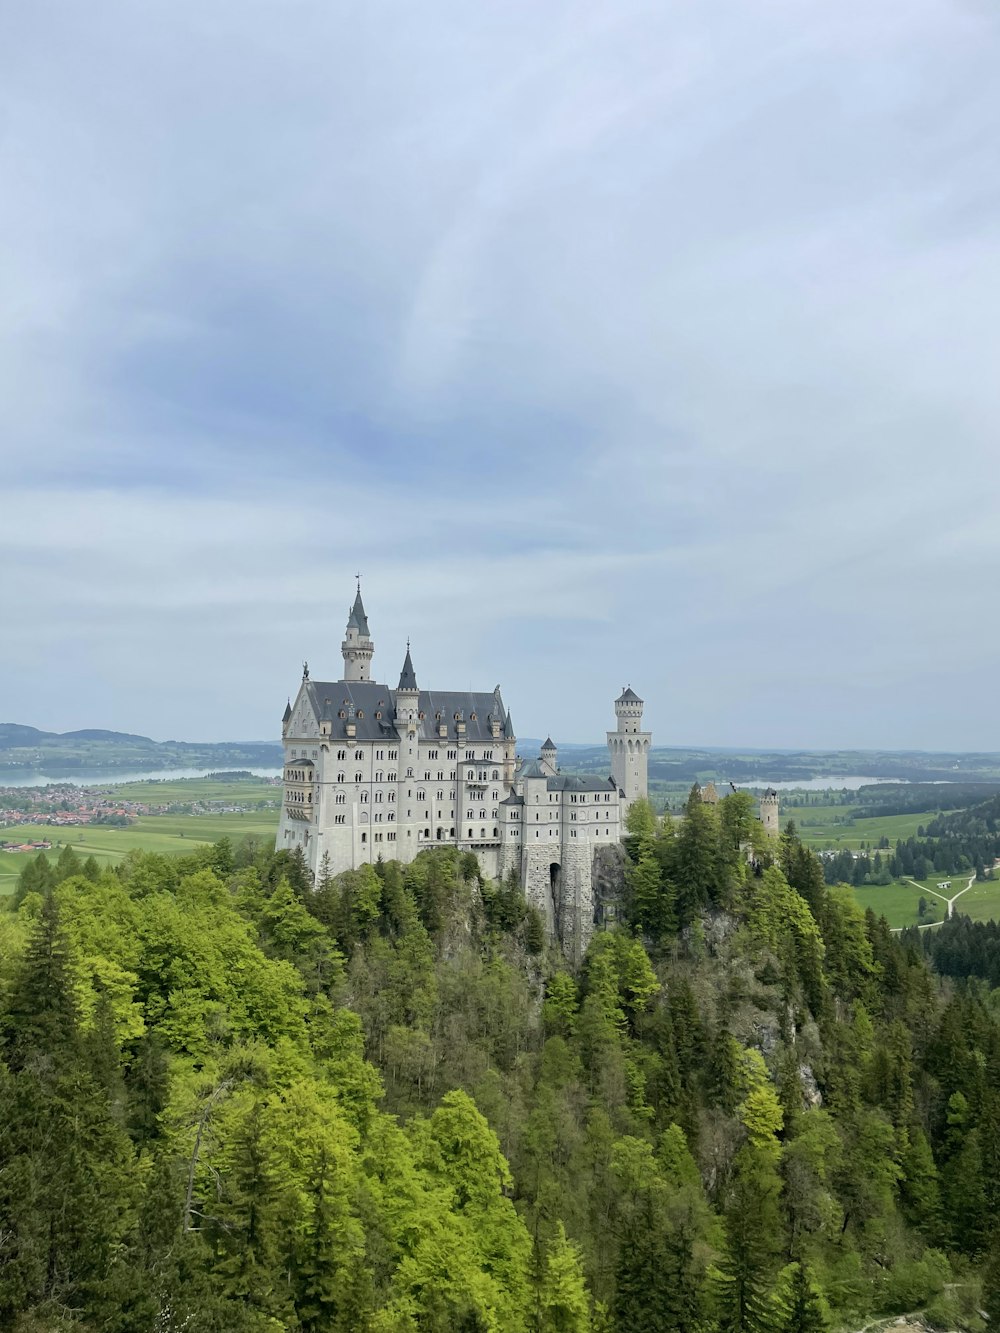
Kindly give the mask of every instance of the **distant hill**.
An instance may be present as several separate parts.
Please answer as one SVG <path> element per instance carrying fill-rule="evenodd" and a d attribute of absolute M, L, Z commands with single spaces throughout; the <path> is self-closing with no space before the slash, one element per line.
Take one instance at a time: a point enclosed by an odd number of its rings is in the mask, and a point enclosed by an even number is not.
<path fill-rule="evenodd" d="M 0 777 L 39 771 L 69 777 L 76 771 L 114 772 L 140 769 L 280 767 L 283 752 L 277 743 L 255 741 L 210 743 L 174 741 L 157 742 L 146 736 L 97 728 L 86 728 L 63 733 L 52 732 L 17 723 L 0 723 Z"/>

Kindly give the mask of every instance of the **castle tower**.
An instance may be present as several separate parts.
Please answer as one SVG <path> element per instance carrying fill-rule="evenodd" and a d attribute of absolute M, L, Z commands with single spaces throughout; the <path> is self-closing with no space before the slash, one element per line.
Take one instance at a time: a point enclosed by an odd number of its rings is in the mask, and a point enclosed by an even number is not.
<path fill-rule="evenodd" d="M 344 681 L 368 681 L 370 677 L 370 667 L 374 649 L 374 645 L 371 639 L 366 615 L 362 601 L 359 582 L 356 598 L 348 619 L 345 638 L 341 645 L 344 662 Z"/>
<path fill-rule="evenodd" d="M 648 754 L 652 734 L 642 731 L 643 700 L 627 685 L 615 703 L 617 726 L 615 731 L 607 733 L 613 779 L 624 796 L 622 819 L 631 804 L 637 799 L 646 797 L 648 792 Z"/>
<path fill-rule="evenodd" d="M 777 793 L 773 788 L 768 788 L 760 798 L 760 818 L 765 830 L 769 835 L 778 836 L 780 832 L 779 817 L 779 801 Z"/>
<path fill-rule="evenodd" d="M 542 763 L 549 771 L 552 776 L 555 776 L 557 772 L 557 748 L 551 738 L 547 738 L 540 750 L 540 756 Z"/>

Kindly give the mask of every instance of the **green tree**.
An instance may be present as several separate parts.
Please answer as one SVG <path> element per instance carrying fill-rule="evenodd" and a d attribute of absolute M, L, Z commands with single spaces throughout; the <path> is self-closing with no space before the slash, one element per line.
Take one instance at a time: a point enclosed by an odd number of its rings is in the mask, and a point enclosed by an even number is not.
<path fill-rule="evenodd" d="M 555 1237 L 546 1254 L 538 1298 L 538 1333 L 591 1333 L 590 1303 L 584 1278 L 582 1255 L 580 1248 L 567 1239 L 564 1225 L 561 1220 L 557 1224 Z"/>

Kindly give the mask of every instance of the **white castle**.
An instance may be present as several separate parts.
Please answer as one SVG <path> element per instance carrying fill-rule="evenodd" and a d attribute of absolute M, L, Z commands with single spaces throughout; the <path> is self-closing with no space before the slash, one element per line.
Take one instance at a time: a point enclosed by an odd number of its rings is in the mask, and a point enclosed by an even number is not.
<path fill-rule="evenodd" d="M 284 796 L 277 840 L 278 849 L 301 849 L 314 876 L 324 868 L 333 874 L 384 858 L 409 862 L 426 846 L 451 845 L 476 854 L 484 874 L 496 878 L 515 870 L 527 897 L 544 915 L 548 928 L 570 957 L 580 957 L 594 929 L 594 876 L 601 849 L 618 847 L 628 805 L 646 795 L 650 733 L 642 731 L 642 700 L 627 686 L 615 702 L 616 730 L 608 732 L 609 778 L 561 775 L 554 743 L 547 738 L 538 758 L 523 764 L 516 754 L 516 734 L 498 684 L 492 692 L 420 690 L 408 645 L 397 688 L 369 679 L 374 649 L 359 586 L 342 645 L 344 675 L 334 682 L 311 679 L 307 664 L 294 704 L 290 701 L 283 718 Z"/>

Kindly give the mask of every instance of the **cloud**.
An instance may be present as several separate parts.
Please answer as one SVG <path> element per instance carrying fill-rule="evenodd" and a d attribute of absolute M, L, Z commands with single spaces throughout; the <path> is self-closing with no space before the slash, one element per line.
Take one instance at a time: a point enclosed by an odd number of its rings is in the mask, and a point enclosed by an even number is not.
<path fill-rule="evenodd" d="M 597 738 L 623 681 L 637 684 L 659 742 L 1000 747 L 974 682 L 1000 657 L 987 591 L 995 580 L 1000 266 L 996 70 L 1000 22 L 990 7 L 922 0 L 897 11 L 849 2 L 814 12 L 785 0 L 746 5 L 558 2 L 381 10 L 320 0 L 112 3 L 85 13 L 67 0 L 42 0 L 13 14 L 1 58 L 3 207 L 0 211 L 0 449 L 6 469 L 0 535 L 4 627 L 0 687 L 10 717 L 44 726 L 104 725 L 192 737 L 267 735 L 306 654 L 318 676 L 335 670 L 353 570 L 362 568 L 380 672 L 390 681 L 407 632 L 426 683 L 497 682 L 525 733 Z"/>

